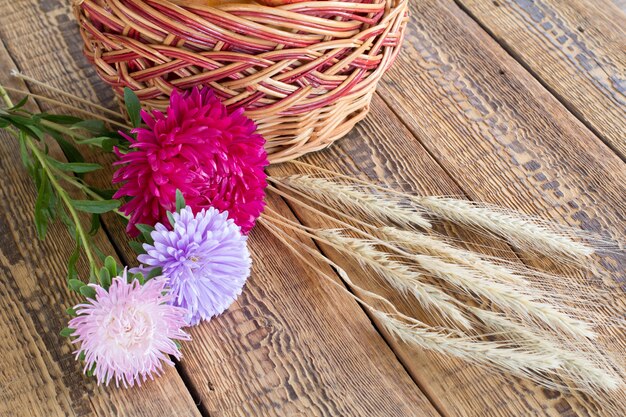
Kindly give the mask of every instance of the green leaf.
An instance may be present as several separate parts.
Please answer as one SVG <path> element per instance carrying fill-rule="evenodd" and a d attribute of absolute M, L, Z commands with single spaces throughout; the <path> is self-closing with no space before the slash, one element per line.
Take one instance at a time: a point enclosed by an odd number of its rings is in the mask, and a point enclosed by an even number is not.
<path fill-rule="evenodd" d="M 48 130 L 47 132 L 54 138 L 61 148 L 65 156 L 68 160 L 68 162 L 84 162 L 84 158 L 78 149 L 72 144 L 63 138 L 61 135 L 54 131 Z"/>
<path fill-rule="evenodd" d="M 56 204 L 58 203 L 58 198 L 55 189 L 51 185 L 50 189 L 50 193 L 49 202 L 47 209 L 47 213 L 51 221 L 53 221 L 56 219 L 60 205 Z"/>
<path fill-rule="evenodd" d="M 73 125 L 81 121 L 82 119 L 73 116 L 65 115 L 61 115 L 42 113 L 37 116 L 42 119 L 58 124 L 65 125 L 69 124 Z"/>
<path fill-rule="evenodd" d="M 39 239 L 44 240 L 47 230 L 49 217 L 48 214 L 48 208 L 49 206 L 51 189 L 48 177 L 45 173 L 42 173 L 39 186 L 38 193 L 35 205 L 35 225 Z"/>
<path fill-rule="evenodd" d="M 23 164 L 32 176 L 33 165 L 33 161 L 27 149 L 25 135 L 20 132 L 19 138 L 20 150 L 20 154 Z"/>
<path fill-rule="evenodd" d="M 65 210 L 65 207 L 60 207 L 58 211 L 57 212 L 60 218 L 63 223 L 67 228 L 71 236 L 76 236 L 76 227 L 74 222 L 69 216 Z"/>
<path fill-rule="evenodd" d="M 149 280 L 158 276 L 162 275 L 162 268 L 160 267 L 156 267 L 158 268 L 153 268 L 148 274 L 146 277 L 146 280 Z"/>
<path fill-rule="evenodd" d="M 154 231 L 154 227 L 144 224 L 135 224 L 136 228 L 144 235 L 148 235 L 148 236 Z"/>
<path fill-rule="evenodd" d="M 91 368 L 85 373 L 87 375 L 85 376 L 91 377 L 93 376 L 97 366 L 95 362 L 94 362 Z"/>
<path fill-rule="evenodd" d="M 176 211 L 179 212 L 184 208 L 185 208 L 186 205 L 184 197 L 182 193 L 178 188 L 176 191 Z"/>
<path fill-rule="evenodd" d="M 111 275 L 109 271 L 106 267 L 102 267 L 100 270 L 99 275 L 100 284 L 104 289 L 108 289 L 110 287 L 111 283 Z"/>
<path fill-rule="evenodd" d="M 70 337 L 74 333 L 75 329 L 67 327 L 63 329 L 62 329 L 60 333 L 61 336 L 64 337 Z"/>
<path fill-rule="evenodd" d="M 12 120 L 11 123 L 17 128 L 21 131 L 39 141 L 43 140 L 44 136 L 44 134 L 41 129 L 35 126 L 19 123 Z"/>
<path fill-rule="evenodd" d="M 128 243 L 132 250 L 139 255 L 140 254 L 144 254 L 145 252 L 145 250 L 143 248 L 142 243 L 135 241 L 129 241 Z"/>
<path fill-rule="evenodd" d="M 101 165 L 93 163 L 78 162 L 68 163 L 61 162 L 54 159 L 50 157 L 46 158 L 50 164 L 56 168 L 63 171 L 67 171 L 77 173 L 86 173 L 95 171 L 101 169 Z"/>
<path fill-rule="evenodd" d="M 127 87 L 124 87 L 124 100 L 126 105 L 126 109 L 130 119 L 132 127 L 137 127 L 141 124 L 141 119 L 140 115 L 141 107 L 140 101 L 133 91 Z"/>
<path fill-rule="evenodd" d="M 29 98 L 29 96 L 24 96 L 19 102 L 12 107 L 6 110 L 10 111 L 14 111 L 19 109 L 23 107 L 27 102 Z"/>
<path fill-rule="evenodd" d="M 128 275 L 127 280 L 128 278 L 129 283 L 130 283 L 135 279 L 137 279 L 142 286 L 145 282 L 146 281 L 143 274 L 142 273 L 138 273 L 133 275 Z"/>
<path fill-rule="evenodd" d="M 75 122 L 71 128 L 72 129 L 82 129 L 98 135 L 106 132 L 107 130 L 104 122 L 99 120 L 79 120 L 80 121 Z"/>
<path fill-rule="evenodd" d="M 92 192 L 93 191 L 101 197 L 107 200 L 109 200 L 113 199 L 113 195 L 115 194 L 116 190 L 110 189 L 104 189 L 92 188 Z"/>
<path fill-rule="evenodd" d="M 167 217 L 171 226 L 174 227 L 175 223 L 175 220 L 173 214 L 169 211 L 166 212 L 167 216 Z"/>
<path fill-rule="evenodd" d="M 96 272 L 93 268 L 90 268 L 90 272 L 89 283 L 92 284 L 98 284 L 98 276 Z"/>
<path fill-rule="evenodd" d="M 68 282 L 70 289 L 76 292 L 81 293 L 81 288 L 86 285 L 81 281 L 77 279 L 70 279 Z"/>
<path fill-rule="evenodd" d="M 95 299 L 96 295 L 96 292 L 94 288 L 88 285 L 85 285 L 80 288 L 80 293 L 87 298 L 94 299 Z"/>
<path fill-rule="evenodd" d="M 71 307 L 67 309 L 66 308 L 66 313 L 72 317 L 76 317 L 77 315 L 77 313 L 75 309 Z"/>
<path fill-rule="evenodd" d="M 75 278 L 79 275 L 76 269 L 76 265 L 78 260 L 80 256 L 80 245 L 77 243 L 73 252 L 68 260 L 67 271 L 68 269 L 68 279 L 71 285 L 72 280 L 79 281 Z M 79 292 L 79 289 L 75 289 L 75 291 Z M 82 283 L 80 280 L 81 285 L 82 287 Z"/>
<path fill-rule="evenodd" d="M 155 242 L 152 238 L 151 234 L 154 230 L 154 227 L 139 223 L 134 226 L 140 231 L 144 241 L 148 244 L 151 245 Z"/>
<path fill-rule="evenodd" d="M 91 236 L 95 236 L 97 233 L 99 229 L 101 224 L 100 219 L 100 215 L 98 214 L 92 214 L 91 218 L 90 229 L 88 233 Z"/>
<path fill-rule="evenodd" d="M 93 246 L 92 248 L 100 260 L 104 263 L 105 259 L 106 259 L 107 255 L 104 254 L 97 246 Z"/>
<path fill-rule="evenodd" d="M 82 145 L 91 145 L 99 147 L 108 152 L 112 151 L 114 146 L 116 146 L 119 142 L 118 140 L 109 137 L 99 136 L 100 137 L 87 138 L 89 139 L 76 140 L 76 142 Z"/>
<path fill-rule="evenodd" d="M 117 209 L 121 204 L 119 200 L 107 200 L 103 201 L 87 200 L 72 200 L 72 204 L 74 208 L 78 210 L 83 212 L 100 214 L 108 212 Z"/>
<path fill-rule="evenodd" d="M 104 262 L 104 264 L 109 273 L 111 277 L 115 277 L 118 276 L 118 267 L 116 262 L 114 258 L 110 256 L 107 256 Z"/>

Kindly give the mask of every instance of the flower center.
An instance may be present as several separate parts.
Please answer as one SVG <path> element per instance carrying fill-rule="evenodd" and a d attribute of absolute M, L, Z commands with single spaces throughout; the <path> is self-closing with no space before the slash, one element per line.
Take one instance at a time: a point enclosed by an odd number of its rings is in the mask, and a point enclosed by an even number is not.
<path fill-rule="evenodd" d="M 106 334 L 109 340 L 119 347 L 126 350 L 135 350 L 144 351 L 149 348 L 153 334 L 153 322 L 151 317 L 143 311 L 133 307 L 113 309 L 104 324 Z"/>

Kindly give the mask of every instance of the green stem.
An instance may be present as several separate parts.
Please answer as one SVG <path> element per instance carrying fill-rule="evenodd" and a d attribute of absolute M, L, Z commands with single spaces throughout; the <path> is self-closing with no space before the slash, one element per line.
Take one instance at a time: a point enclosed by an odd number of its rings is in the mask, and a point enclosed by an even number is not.
<path fill-rule="evenodd" d="M 41 151 L 35 144 L 31 138 L 22 134 L 22 136 L 35 157 L 37 158 L 55 190 L 66 206 L 75 223 L 77 233 L 88 259 L 92 273 L 97 275 L 98 268 L 91 250 L 89 240 L 84 230 L 79 216 L 72 204 L 71 198 L 59 183 L 51 168 L 47 163 L 45 155 Z"/>
<path fill-rule="evenodd" d="M 65 181 L 76 187 L 95 200 L 102 201 L 107 200 L 94 191 L 87 185 L 82 182 L 77 178 L 73 176 L 67 174 L 59 170 L 56 170 L 59 176 Z M 128 220 L 130 217 L 116 209 L 113 212 L 123 218 Z"/>
<path fill-rule="evenodd" d="M 79 140 L 88 140 L 89 138 L 85 136 L 78 134 L 74 131 L 66 127 L 48 120 L 43 119 L 40 120 L 40 124 L 47 127 L 71 137 L 71 138 Z"/>
<path fill-rule="evenodd" d="M 8 108 L 14 107 L 13 106 L 13 104 L 6 90 L 0 85 L 0 95 Z"/>
<path fill-rule="evenodd" d="M 46 157 L 35 143 L 31 137 L 19 132 L 19 136 L 27 145 L 31 150 L 32 154 L 36 157 L 57 193 L 58 196 L 62 199 L 75 223 L 77 235 L 87 256 L 91 272 L 95 276 L 97 276 L 97 266 L 93 254 L 91 250 L 89 241 L 77 212 L 73 206 L 70 197 L 65 190 L 59 183 L 51 168 L 47 162 Z M 0 84 L 0 95 L 8 108 L 13 107 L 13 104 L 5 89 Z"/>

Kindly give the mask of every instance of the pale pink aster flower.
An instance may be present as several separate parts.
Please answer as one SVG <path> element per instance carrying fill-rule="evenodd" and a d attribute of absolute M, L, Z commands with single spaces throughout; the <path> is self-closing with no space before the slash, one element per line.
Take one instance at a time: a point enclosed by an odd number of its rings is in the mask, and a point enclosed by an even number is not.
<path fill-rule="evenodd" d="M 189 336 L 181 329 L 185 324 L 186 310 L 170 305 L 171 294 L 165 288 L 166 280 L 162 278 L 154 278 L 141 285 L 137 279 L 128 284 L 125 270 L 122 276 L 114 278 L 108 291 L 99 285 L 89 284 L 96 292 L 95 299 L 88 298 L 86 303 L 77 305 L 74 309 L 78 316 L 69 321 L 69 327 L 75 330 L 72 335 L 78 337 L 72 342 L 81 345 L 76 352 L 77 357 L 84 353 L 85 372 L 93 368 L 93 373 L 99 384 L 103 383 L 107 385 L 113 378 L 117 386 L 121 383 L 125 386 L 132 386 L 160 374 L 164 363 L 173 367 L 169 354 L 178 360 L 182 356 L 174 340 L 189 340 Z"/>

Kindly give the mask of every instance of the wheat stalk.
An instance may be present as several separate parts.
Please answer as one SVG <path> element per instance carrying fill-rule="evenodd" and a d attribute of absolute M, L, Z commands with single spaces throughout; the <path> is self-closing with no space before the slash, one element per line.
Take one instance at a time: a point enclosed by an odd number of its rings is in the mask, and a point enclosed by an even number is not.
<path fill-rule="evenodd" d="M 349 185 L 306 175 L 294 175 L 279 179 L 281 182 L 315 197 L 351 208 L 368 217 L 383 221 L 387 220 L 405 227 L 417 226 L 424 228 L 431 228 L 430 223 L 424 218 L 422 213 L 414 208 L 402 206 L 399 201 L 387 200 L 371 193 L 367 193 Z"/>
<path fill-rule="evenodd" d="M 437 237 L 424 233 L 403 230 L 393 227 L 383 227 L 376 230 L 387 241 L 401 244 L 406 249 L 425 253 L 433 256 L 437 256 L 442 258 L 474 269 L 494 279 L 504 282 L 519 285 L 524 285 L 528 283 L 526 279 L 515 272 L 504 266 L 484 260 L 481 256 L 474 252 L 458 248 Z"/>
<path fill-rule="evenodd" d="M 518 376 L 528 378 L 548 388 L 569 391 L 570 387 L 561 383 L 557 379 L 568 379 L 575 384 L 575 389 L 585 390 L 606 389 L 614 389 L 619 386 L 621 380 L 607 373 L 606 368 L 602 368 L 586 358 L 579 352 L 572 352 L 552 345 L 523 326 L 508 320 L 505 316 L 471 307 L 471 311 L 482 321 L 499 331 L 499 336 L 504 335 L 514 340 L 486 342 L 450 329 L 430 327 L 419 321 L 401 314 L 392 303 L 380 295 L 356 286 L 344 270 L 320 253 L 315 251 L 288 235 L 278 227 L 271 223 L 277 220 L 264 215 L 259 221 L 287 245 L 294 254 L 335 285 L 339 285 L 333 279 L 319 270 L 302 252 L 309 253 L 314 258 L 320 259 L 334 268 L 345 283 L 356 292 L 381 302 L 392 310 L 393 314 L 378 310 L 358 296 L 341 288 L 351 297 L 365 307 L 391 335 L 410 344 L 456 357 L 485 366 L 493 366 Z M 284 240 L 287 239 L 297 244 L 298 250 Z M 301 225 L 300 233 L 306 232 L 306 227 Z"/>
<path fill-rule="evenodd" d="M 460 336 L 454 333 L 450 333 L 443 329 L 431 328 L 413 319 L 409 322 L 397 318 L 390 314 L 377 310 L 371 311 L 384 328 L 393 336 L 409 344 L 486 366 L 493 366 L 518 376 L 529 378 L 550 388 L 555 388 L 556 384 L 553 380 L 545 377 L 545 373 L 553 373 L 561 366 L 562 361 L 552 352 L 527 347 L 523 348 L 504 342 L 498 342 L 482 341 L 475 338 Z"/>

